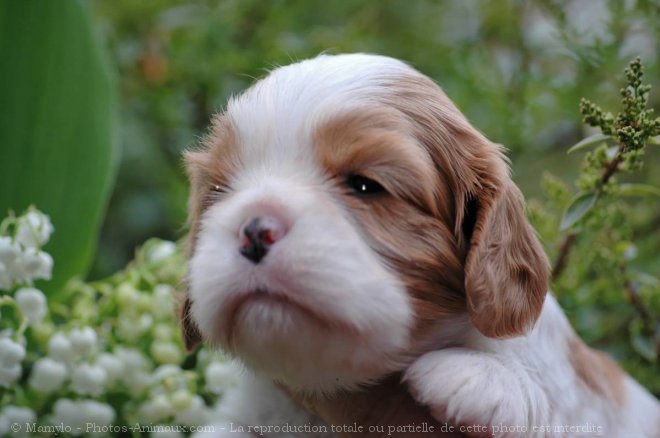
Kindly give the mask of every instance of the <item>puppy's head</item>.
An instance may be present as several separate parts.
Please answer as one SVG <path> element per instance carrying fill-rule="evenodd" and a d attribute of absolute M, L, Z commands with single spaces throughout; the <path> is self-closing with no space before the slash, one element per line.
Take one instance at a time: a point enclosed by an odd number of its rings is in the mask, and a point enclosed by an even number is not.
<path fill-rule="evenodd" d="M 452 342 L 452 330 L 467 320 L 488 337 L 509 337 L 524 333 L 538 317 L 547 287 L 547 260 L 526 218 L 520 193 L 510 179 L 501 150 L 475 130 L 433 82 L 405 64 L 389 58 L 367 55 L 323 56 L 277 69 L 228 104 L 226 111 L 215 118 L 201 148 L 185 155 L 191 180 L 190 217 L 190 257 L 187 298 L 183 307 L 183 327 L 189 347 L 202 338 L 236 355 L 250 367 L 298 389 L 325 390 L 373 380 L 400 369 L 423 350 Z"/>

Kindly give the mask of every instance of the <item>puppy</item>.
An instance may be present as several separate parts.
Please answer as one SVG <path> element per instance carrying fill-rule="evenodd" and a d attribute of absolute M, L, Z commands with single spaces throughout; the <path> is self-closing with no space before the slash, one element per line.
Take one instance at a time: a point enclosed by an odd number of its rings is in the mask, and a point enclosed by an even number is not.
<path fill-rule="evenodd" d="M 578 339 L 548 288 L 548 261 L 526 217 L 521 193 L 511 180 L 503 150 L 476 131 L 434 82 L 400 61 L 380 56 L 354 54 L 319 57 L 276 69 L 231 102 L 216 118 L 200 149 L 188 152 L 185 158 L 191 182 L 189 276 L 182 322 L 188 348 L 203 340 L 232 354 L 260 379 L 306 394 L 354 391 L 399 372 L 413 397 L 439 420 L 462 426 L 487 425 L 489 433 L 474 436 L 556 436 L 657 437 L 660 429 L 660 404 L 605 356 L 589 349 Z M 258 413 L 243 399 L 245 421 L 233 406 L 226 409 L 237 424 L 261 421 Z"/>

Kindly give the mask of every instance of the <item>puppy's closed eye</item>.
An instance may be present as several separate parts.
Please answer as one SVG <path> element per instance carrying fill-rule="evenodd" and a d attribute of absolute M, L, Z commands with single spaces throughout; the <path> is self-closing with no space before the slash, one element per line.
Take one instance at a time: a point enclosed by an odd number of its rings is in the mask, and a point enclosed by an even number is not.
<path fill-rule="evenodd" d="M 226 193 L 229 189 L 227 186 L 218 184 L 212 184 L 209 188 L 209 189 L 211 192 L 223 194 Z"/>

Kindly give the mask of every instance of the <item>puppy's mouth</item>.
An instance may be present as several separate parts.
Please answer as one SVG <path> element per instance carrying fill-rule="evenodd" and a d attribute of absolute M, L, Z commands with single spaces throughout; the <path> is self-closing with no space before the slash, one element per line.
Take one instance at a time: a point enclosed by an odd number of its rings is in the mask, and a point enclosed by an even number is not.
<path fill-rule="evenodd" d="M 317 329 L 328 331 L 340 331 L 355 335 L 358 330 L 353 326 L 343 321 L 338 320 L 327 315 L 307 304 L 291 298 L 290 296 L 280 292 L 262 289 L 258 289 L 251 292 L 242 294 L 234 298 L 227 303 L 225 313 L 226 317 L 223 329 L 226 344 L 233 352 L 235 333 L 241 314 L 250 306 L 255 305 L 260 305 L 271 306 L 280 310 L 291 314 L 300 319 L 315 325 Z"/>

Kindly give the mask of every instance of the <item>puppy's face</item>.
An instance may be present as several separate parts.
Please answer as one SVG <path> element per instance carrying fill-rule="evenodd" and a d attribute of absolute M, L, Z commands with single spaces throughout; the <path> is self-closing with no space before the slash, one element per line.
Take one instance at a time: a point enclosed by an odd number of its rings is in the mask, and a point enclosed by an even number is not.
<path fill-rule="evenodd" d="M 232 102 L 216 120 L 201 149 L 186 155 L 192 185 L 190 205 L 191 243 L 187 299 L 183 313 L 184 331 L 190 344 L 201 338 L 234 354 L 255 370 L 298 389 L 329 390 L 374 380 L 401 369 L 422 352 L 458 341 L 453 337 L 469 322 L 489 337 L 522 334 L 538 316 L 547 284 L 547 272 L 543 253 L 524 216 L 519 193 L 510 181 L 500 151 L 471 127 L 435 84 L 403 63 L 384 57 L 361 55 L 324 56 L 278 69 Z"/>

